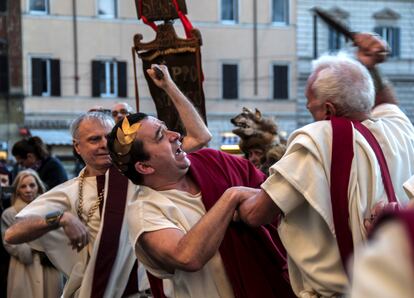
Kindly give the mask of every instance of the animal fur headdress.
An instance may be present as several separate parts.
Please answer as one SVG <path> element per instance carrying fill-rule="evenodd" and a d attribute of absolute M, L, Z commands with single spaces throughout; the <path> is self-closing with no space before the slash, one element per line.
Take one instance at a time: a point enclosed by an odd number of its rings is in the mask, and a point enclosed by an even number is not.
<path fill-rule="evenodd" d="M 271 119 L 262 117 L 261 112 L 256 108 L 254 112 L 244 106 L 242 112 L 230 120 L 237 127 L 232 131 L 241 138 L 239 145 L 240 149 L 245 153 L 249 150 L 255 148 L 259 148 L 266 151 L 273 145 L 279 142 L 276 123 Z"/>

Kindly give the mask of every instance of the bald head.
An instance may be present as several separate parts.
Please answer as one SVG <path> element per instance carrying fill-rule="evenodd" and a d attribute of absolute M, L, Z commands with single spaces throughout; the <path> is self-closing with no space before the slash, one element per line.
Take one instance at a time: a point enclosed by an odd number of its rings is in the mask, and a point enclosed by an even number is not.
<path fill-rule="evenodd" d="M 111 109 L 112 116 L 115 122 L 116 123 L 123 119 L 125 116 L 130 115 L 133 111 L 132 107 L 127 103 L 125 102 L 119 102 L 115 104 L 114 104 L 112 108 Z"/>

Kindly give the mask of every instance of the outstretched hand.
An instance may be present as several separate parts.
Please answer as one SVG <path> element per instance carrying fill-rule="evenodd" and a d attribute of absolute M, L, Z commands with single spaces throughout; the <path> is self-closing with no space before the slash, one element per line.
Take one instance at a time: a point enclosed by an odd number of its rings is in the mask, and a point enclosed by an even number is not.
<path fill-rule="evenodd" d="M 379 35 L 371 33 L 356 33 L 354 36 L 354 45 L 358 48 L 357 52 L 357 56 L 358 60 L 368 68 L 373 68 L 376 64 L 384 62 L 386 58 L 389 53 L 389 49 L 388 45 Z"/>
<path fill-rule="evenodd" d="M 77 250 L 78 252 L 84 248 L 88 244 L 89 240 L 88 231 L 86 227 L 80 220 L 78 217 L 69 212 L 65 212 L 62 216 L 60 220 L 60 225 L 64 230 L 65 233 L 70 240 L 69 244 L 73 247 L 72 248 Z"/>

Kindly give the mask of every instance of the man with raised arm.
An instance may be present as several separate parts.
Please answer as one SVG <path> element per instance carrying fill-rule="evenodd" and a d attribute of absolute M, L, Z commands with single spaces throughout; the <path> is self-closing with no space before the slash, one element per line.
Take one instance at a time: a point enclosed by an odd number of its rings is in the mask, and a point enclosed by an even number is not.
<path fill-rule="evenodd" d="M 369 223 L 373 208 L 379 202 L 386 203 L 389 198 L 384 186 L 387 180 L 392 186 L 398 203 L 404 204 L 408 201 L 404 193 L 402 185 L 414 172 L 414 127 L 397 105 L 394 97 L 388 86 L 380 84 L 375 99 L 374 85 L 367 68 L 374 72 L 374 65 L 383 60 L 383 54 L 386 50 L 386 45 L 373 34 L 359 34 L 355 37 L 358 48 L 357 56 L 360 62 L 341 54 L 337 56 L 323 56 L 316 60 L 306 88 L 307 106 L 315 122 L 293 132 L 289 139 L 287 151 L 281 159 L 271 167 L 270 176 L 258 190 L 236 189 L 228 191 L 233 195 L 241 197 L 245 200 L 239 208 L 239 213 L 243 221 L 255 226 L 273 221 L 277 215 L 282 217 L 278 232 L 288 254 L 290 279 L 296 295 L 300 297 L 335 297 L 344 295 L 349 284 L 345 268 L 346 255 L 366 239 L 367 227 L 364 223 Z M 365 135 L 367 129 L 378 142 L 388 165 L 390 179 L 383 179 L 376 153 Z M 349 139 L 343 134 L 333 133 L 335 125 L 339 121 L 346 126 Z M 343 146 L 335 146 L 336 151 L 331 148 L 339 140 L 351 145 L 349 151 Z M 350 157 L 344 168 L 332 166 L 340 164 L 346 156 Z M 339 210 L 339 218 L 334 211 L 338 203 L 342 204 Z M 339 192 L 335 187 L 340 184 L 342 188 Z M 351 236 L 343 242 L 344 235 Z"/>
<path fill-rule="evenodd" d="M 64 291 L 64 297 L 123 297 L 127 296 L 138 297 L 134 251 L 128 241 L 128 229 L 124 215 L 127 208 L 127 202 L 138 187 L 131 183 L 114 168 L 107 147 L 107 135 L 113 127 L 114 123 L 110 116 L 97 112 L 89 112 L 78 117 L 71 126 L 74 148 L 84 161 L 86 165 L 79 176 L 53 189 L 25 208 L 17 216 L 19 221 L 5 232 L 5 241 L 14 244 L 36 240 L 32 244 L 36 249 L 45 251 L 52 261 L 68 278 Z M 183 140 L 183 150 L 191 151 L 205 146 L 212 136 L 195 109 L 188 100 L 178 89 L 168 75 L 165 76 L 160 85 L 170 97 L 176 107 L 187 130 L 187 134 Z M 154 70 L 148 70 L 151 77 L 155 78 Z M 160 66 L 166 74 L 168 73 L 165 67 Z"/>

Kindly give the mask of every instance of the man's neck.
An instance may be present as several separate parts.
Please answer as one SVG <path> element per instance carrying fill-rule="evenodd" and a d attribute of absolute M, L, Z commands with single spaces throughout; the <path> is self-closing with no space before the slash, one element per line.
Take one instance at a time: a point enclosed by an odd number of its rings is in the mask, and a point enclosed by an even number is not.
<path fill-rule="evenodd" d="M 160 191 L 170 190 L 174 189 L 187 192 L 192 194 L 196 194 L 199 193 L 200 189 L 199 188 L 191 178 L 188 173 L 187 173 L 177 180 L 171 181 L 165 180 L 161 180 L 161 179 L 157 181 L 151 180 L 153 181 L 144 181 L 144 185 L 150 187 L 155 190 Z"/>
<path fill-rule="evenodd" d="M 346 115 L 335 115 L 338 117 L 343 117 L 350 120 L 355 120 L 361 122 L 370 118 L 370 113 L 362 112 L 355 112 L 351 114 L 344 116 Z"/>
<path fill-rule="evenodd" d="M 85 177 L 89 177 L 96 176 L 104 175 L 109 168 L 110 167 L 106 168 L 99 169 L 93 168 L 87 165 L 85 169 Z"/>

